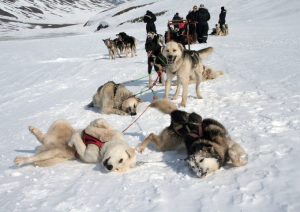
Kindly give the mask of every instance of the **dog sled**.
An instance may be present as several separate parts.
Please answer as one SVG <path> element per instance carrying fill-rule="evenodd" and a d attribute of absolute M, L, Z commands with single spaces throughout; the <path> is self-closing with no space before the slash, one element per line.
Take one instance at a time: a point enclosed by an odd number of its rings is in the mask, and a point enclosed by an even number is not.
<path fill-rule="evenodd" d="M 165 42 L 168 42 L 172 40 L 182 44 L 183 46 L 188 45 L 188 49 L 190 49 L 190 44 L 196 43 L 197 42 L 197 38 L 195 30 L 196 27 L 195 26 L 196 23 L 189 22 L 186 20 L 175 20 L 171 21 L 168 21 L 168 31 L 165 32 Z M 193 24 L 194 32 L 191 33 L 190 28 L 191 24 L 192 26 Z"/>

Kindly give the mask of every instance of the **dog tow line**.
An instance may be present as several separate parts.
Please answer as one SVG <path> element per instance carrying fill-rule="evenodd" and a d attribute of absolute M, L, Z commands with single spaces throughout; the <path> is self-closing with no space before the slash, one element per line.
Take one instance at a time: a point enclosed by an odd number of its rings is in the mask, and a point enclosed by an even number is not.
<path fill-rule="evenodd" d="M 157 96 L 154 90 L 153 89 L 153 88 L 156 84 L 159 78 L 159 74 L 158 76 L 151 86 L 146 90 L 142 92 L 140 92 L 134 95 L 135 96 L 145 92 L 149 90 L 151 90 L 153 95 L 153 101 L 157 99 Z M 129 126 L 125 128 L 122 132 L 123 133 L 130 128 L 133 124 L 137 122 L 137 121 L 146 111 L 150 106 L 150 103 L 139 116 L 130 124 L 129 125 Z"/>

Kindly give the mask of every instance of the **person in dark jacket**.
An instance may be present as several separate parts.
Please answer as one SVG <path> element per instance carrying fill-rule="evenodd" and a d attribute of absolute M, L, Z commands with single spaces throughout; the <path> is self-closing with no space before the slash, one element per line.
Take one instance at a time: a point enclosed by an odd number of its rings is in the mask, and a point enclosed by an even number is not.
<path fill-rule="evenodd" d="M 179 14 L 178 12 L 173 16 L 172 21 L 174 21 L 174 25 L 173 23 L 174 29 L 172 31 L 172 36 L 173 40 L 177 42 L 182 44 L 183 46 L 185 45 L 184 41 L 184 37 L 183 34 L 185 30 L 185 24 L 182 22 L 183 18 L 179 16 Z"/>
<path fill-rule="evenodd" d="M 221 7 L 221 11 L 219 15 L 219 22 L 221 29 L 222 27 L 226 22 L 225 17 L 226 19 L 226 13 L 227 11 L 224 7 L 224 6 Z"/>
<path fill-rule="evenodd" d="M 147 10 L 146 14 L 144 15 L 143 20 L 146 24 L 146 31 L 147 33 L 152 32 L 157 33 L 156 31 L 156 27 L 154 21 L 155 23 L 156 19 L 155 13 L 154 15 L 151 11 Z"/>
<path fill-rule="evenodd" d="M 159 35 L 151 32 L 147 34 L 147 37 L 145 45 L 145 49 L 147 53 L 148 59 L 148 68 L 149 82 L 149 86 L 151 86 L 153 82 L 152 81 L 151 74 L 153 66 L 154 68 L 154 69 L 157 73 L 159 77 L 159 81 L 160 83 L 164 83 L 163 76 L 163 69 L 166 67 L 167 63 L 167 59 L 163 56 L 162 51 L 162 46 L 160 42 L 159 41 Z"/>
<path fill-rule="evenodd" d="M 187 16 L 186 17 L 187 20 L 189 25 L 189 34 L 193 36 L 196 36 L 196 27 L 197 17 L 198 9 L 196 5 L 194 7 L 193 5 L 193 10 L 189 12 Z"/>
<path fill-rule="evenodd" d="M 210 19 L 210 15 L 209 11 L 205 8 L 203 4 L 201 4 L 197 14 L 197 19 L 196 17 L 197 22 L 196 31 L 197 31 L 198 41 L 200 43 L 206 43 L 207 41 L 209 26 L 208 27 L 208 22 Z"/>

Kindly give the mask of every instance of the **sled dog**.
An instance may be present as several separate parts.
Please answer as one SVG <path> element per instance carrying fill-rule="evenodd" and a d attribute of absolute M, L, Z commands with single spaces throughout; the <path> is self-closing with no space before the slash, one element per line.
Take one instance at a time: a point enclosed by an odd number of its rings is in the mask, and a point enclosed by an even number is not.
<path fill-rule="evenodd" d="M 110 59 L 114 59 L 116 58 L 116 54 L 119 54 L 119 58 L 120 56 L 121 55 L 118 52 L 117 47 L 114 41 L 109 38 L 107 39 L 103 39 L 103 41 L 107 48 L 109 53 L 109 57 Z"/>
<path fill-rule="evenodd" d="M 124 44 L 125 48 L 125 54 L 127 58 L 130 53 L 131 53 L 131 57 L 135 56 L 136 54 L 136 39 L 133 37 L 128 35 L 124 32 L 120 32 L 117 36 Z"/>
<path fill-rule="evenodd" d="M 102 119 L 96 119 L 89 124 L 84 130 L 74 130 L 68 122 L 64 120 L 57 120 L 50 126 L 46 134 L 43 133 L 37 128 L 30 126 L 29 130 L 37 139 L 42 145 L 38 148 L 36 153 L 34 156 L 26 157 L 15 157 L 15 164 L 19 166 L 27 164 L 32 164 L 43 167 L 55 165 L 64 161 L 74 159 L 77 157 L 84 162 L 91 163 L 95 163 L 99 162 L 103 164 L 106 169 L 110 171 L 125 171 L 134 166 L 136 161 L 136 158 L 134 149 L 129 147 L 125 141 L 121 133 L 113 129 Z"/>
<path fill-rule="evenodd" d="M 190 76 L 194 74 L 196 79 L 196 92 L 197 98 L 202 98 L 199 87 L 202 80 L 203 69 L 203 65 L 202 60 L 212 53 L 213 49 L 214 48 L 210 47 L 201 50 L 195 51 L 185 50 L 182 45 L 173 41 L 169 41 L 166 45 L 163 51 L 164 56 L 167 58 L 168 65 L 166 69 L 167 77 L 165 88 L 165 98 L 168 98 L 172 79 L 177 75 L 177 86 L 175 94 L 173 99 L 177 99 L 180 91 L 181 84 L 183 88 L 181 106 L 185 107 L 187 103 L 188 89 L 189 82 Z"/>
<path fill-rule="evenodd" d="M 83 162 L 90 163 L 94 163 L 101 162 L 105 168 L 110 171 L 118 171 L 122 172 L 126 171 L 130 168 L 135 166 L 136 162 L 136 157 L 134 149 L 129 147 L 128 143 L 124 140 L 123 134 L 114 129 L 103 119 L 96 119 L 89 124 L 84 130 L 80 130 L 74 133 L 68 145 L 75 148 L 78 156 Z"/>
<path fill-rule="evenodd" d="M 188 156 L 187 163 L 197 176 L 202 177 L 215 171 L 228 163 L 234 166 L 244 166 L 247 162 L 247 155 L 245 151 L 241 146 L 231 139 L 227 131 L 223 125 L 214 119 L 202 119 L 202 117 L 196 113 L 189 113 L 177 109 L 176 105 L 166 100 L 159 100 L 151 104 L 162 112 L 171 115 L 171 123 L 169 127 L 165 128 L 159 136 L 151 134 L 137 147 L 138 151 L 142 152 L 149 143 L 153 142 L 160 151 L 165 151 L 164 147 L 177 147 L 179 144 L 184 143 L 187 151 Z"/>
<path fill-rule="evenodd" d="M 93 98 L 92 102 L 87 105 L 87 107 L 98 107 L 100 111 L 101 112 L 105 114 L 131 115 L 136 115 L 136 111 L 137 107 L 140 102 L 140 99 L 134 96 L 133 93 L 128 90 L 125 86 L 121 84 L 117 84 L 112 81 L 110 81 L 99 87 L 96 93 L 93 97 Z"/>

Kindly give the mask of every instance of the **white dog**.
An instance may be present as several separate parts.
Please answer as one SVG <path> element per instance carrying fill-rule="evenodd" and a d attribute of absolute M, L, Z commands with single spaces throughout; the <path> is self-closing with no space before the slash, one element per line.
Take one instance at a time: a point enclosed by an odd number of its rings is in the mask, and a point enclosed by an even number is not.
<path fill-rule="evenodd" d="M 83 162 L 93 163 L 102 162 L 106 169 L 110 171 L 125 171 L 135 166 L 136 160 L 135 150 L 128 145 L 124 140 L 123 135 L 119 132 L 113 129 L 102 119 L 97 119 L 92 121 L 85 130 L 74 130 L 68 122 L 64 120 L 55 121 L 49 128 L 46 134 L 42 133 L 39 129 L 30 126 L 29 130 L 37 139 L 42 145 L 38 148 L 37 152 L 34 156 L 26 157 L 16 157 L 15 164 L 19 166 L 27 164 L 33 164 L 37 166 L 51 166 L 71 159 L 75 159 L 76 154 Z"/>
<path fill-rule="evenodd" d="M 110 171 L 126 171 L 130 168 L 135 166 L 136 162 L 136 157 L 134 149 L 129 147 L 124 138 L 122 134 L 116 130 L 112 129 L 104 119 L 97 119 L 92 121 L 89 125 L 85 130 L 74 133 L 69 143 L 72 148 L 74 146 L 81 160 L 88 163 L 95 163 L 99 161 L 103 164 L 106 169 Z"/>

